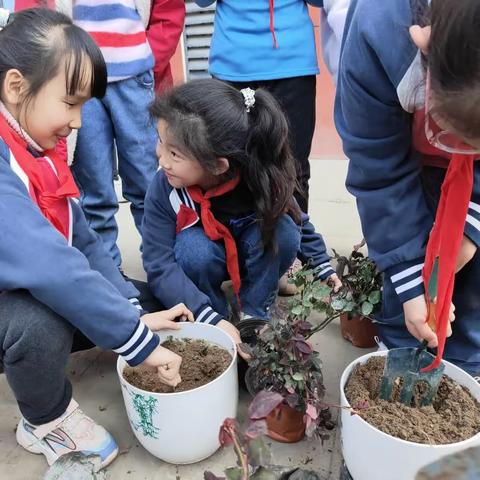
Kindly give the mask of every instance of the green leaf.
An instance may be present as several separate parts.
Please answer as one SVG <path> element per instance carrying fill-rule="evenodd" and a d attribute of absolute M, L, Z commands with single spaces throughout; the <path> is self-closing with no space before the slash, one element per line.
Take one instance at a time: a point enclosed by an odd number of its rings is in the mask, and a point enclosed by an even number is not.
<path fill-rule="evenodd" d="M 374 290 L 376 291 L 371 292 L 368 298 L 368 301 L 372 304 L 374 305 L 379 303 L 381 299 L 381 292 L 378 290 Z"/>
<path fill-rule="evenodd" d="M 297 381 L 301 381 L 304 380 L 304 375 L 302 373 L 298 372 L 297 372 L 292 376 L 293 380 Z"/>
<path fill-rule="evenodd" d="M 324 298 L 329 297 L 330 293 L 332 292 L 332 288 L 329 286 L 325 284 L 319 282 L 318 285 L 315 286 L 313 290 L 314 295 L 318 298 Z"/>
<path fill-rule="evenodd" d="M 347 303 L 347 301 L 343 298 L 336 298 L 331 302 L 331 306 L 334 310 L 339 311 L 343 310 L 345 307 Z"/>
<path fill-rule="evenodd" d="M 355 309 L 356 303 L 353 301 L 348 301 L 345 306 L 344 309 L 345 312 L 351 312 Z"/>
<path fill-rule="evenodd" d="M 373 310 L 373 306 L 370 302 L 366 301 L 362 303 L 362 314 L 365 316 L 367 316 L 371 314 Z"/>
<path fill-rule="evenodd" d="M 229 467 L 231 468 L 227 468 L 224 472 L 228 480 L 242 480 L 243 478 L 243 471 L 241 468 L 235 467 Z"/>
<path fill-rule="evenodd" d="M 361 294 L 359 300 L 360 303 L 362 303 L 366 301 L 367 299 L 367 295 L 363 294 Z"/>
<path fill-rule="evenodd" d="M 296 316 L 302 315 L 304 311 L 304 307 L 301 305 L 297 305 L 292 308 L 291 313 L 294 315 L 298 315 Z"/>
<path fill-rule="evenodd" d="M 248 463 L 254 467 L 258 466 L 267 465 L 271 462 L 271 454 L 269 448 L 261 437 L 258 437 L 251 440 L 248 444 Z"/>

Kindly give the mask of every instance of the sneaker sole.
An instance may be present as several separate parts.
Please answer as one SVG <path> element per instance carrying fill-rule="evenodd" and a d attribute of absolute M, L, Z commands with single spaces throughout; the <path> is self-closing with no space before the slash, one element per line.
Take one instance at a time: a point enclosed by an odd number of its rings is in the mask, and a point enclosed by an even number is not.
<path fill-rule="evenodd" d="M 48 447 L 44 447 L 43 444 L 30 434 L 19 424 L 17 427 L 16 436 L 17 443 L 22 447 L 29 452 L 37 455 L 42 454 L 46 457 L 47 462 L 49 466 L 53 465 L 62 455 L 59 455 Z M 99 470 L 100 470 L 108 466 L 117 456 L 119 451 L 118 444 L 115 449 L 104 459 L 100 466 Z M 74 453 L 75 451 L 65 453 L 63 455 L 70 453 Z M 91 455 L 95 455 L 95 453 L 88 453 Z M 82 453 L 82 451 L 76 451 L 77 452 Z M 33 440 L 36 443 L 32 443 Z"/>

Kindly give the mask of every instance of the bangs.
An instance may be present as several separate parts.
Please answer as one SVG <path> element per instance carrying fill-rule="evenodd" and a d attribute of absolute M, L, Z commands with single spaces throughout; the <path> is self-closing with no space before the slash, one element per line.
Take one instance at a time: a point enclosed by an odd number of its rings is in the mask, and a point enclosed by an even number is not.
<path fill-rule="evenodd" d="M 88 33 L 75 26 L 69 26 L 65 28 L 65 51 L 67 55 L 67 60 L 65 64 L 66 69 L 65 74 L 67 80 L 66 90 L 69 95 L 73 96 L 80 90 L 88 90 L 91 96 L 97 98 L 103 98 L 105 94 L 107 86 L 107 72 L 106 65 L 100 50 Z"/>

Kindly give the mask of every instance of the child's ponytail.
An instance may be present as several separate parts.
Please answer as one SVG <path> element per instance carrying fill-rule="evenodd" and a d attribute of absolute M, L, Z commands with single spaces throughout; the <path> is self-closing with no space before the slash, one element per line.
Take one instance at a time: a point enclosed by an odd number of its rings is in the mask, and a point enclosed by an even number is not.
<path fill-rule="evenodd" d="M 277 101 L 265 89 L 256 89 L 255 94 L 255 102 L 248 113 L 249 129 L 245 148 L 248 159 L 245 166 L 244 176 L 254 197 L 261 225 L 262 237 L 265 246 L 271 246 L 274 238 L 274 231 L 278 220 L 284 213 L 290 213 L 297 222 L 300 215 L 299 208 L 294 199 L 293 194 L 298 187 L 295 163 L 289 144 L 288 138 L 289 134 L 287 121 Z"/>

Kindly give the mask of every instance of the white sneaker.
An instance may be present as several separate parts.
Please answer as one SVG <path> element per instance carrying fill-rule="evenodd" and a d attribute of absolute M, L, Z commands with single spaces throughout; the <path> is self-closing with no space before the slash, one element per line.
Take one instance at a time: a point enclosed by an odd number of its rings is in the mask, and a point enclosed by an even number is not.
<path fill-rule="evenodd" d="M 118 447 L 112 436 L 101 426 L 97 424 L 80 410 L 76 401 L 72 399 L 66 411 L 61 417 L 46 424 L 36 426 L 29 423 L 22 417 L 17 427 L 16 436 L 17 442 L 29 452 L 37 454 L 44 454 L 50 466 L 61 456 L 68 453 L 79 452 L 85 455 L 98 455 L 101 459 L 101 470 L 114 460 L 118 453 Z"/>

